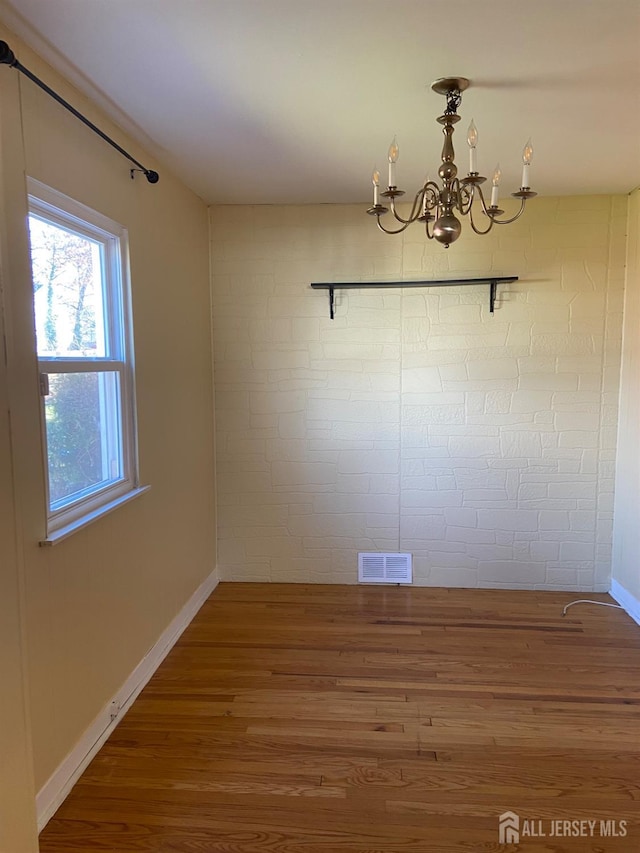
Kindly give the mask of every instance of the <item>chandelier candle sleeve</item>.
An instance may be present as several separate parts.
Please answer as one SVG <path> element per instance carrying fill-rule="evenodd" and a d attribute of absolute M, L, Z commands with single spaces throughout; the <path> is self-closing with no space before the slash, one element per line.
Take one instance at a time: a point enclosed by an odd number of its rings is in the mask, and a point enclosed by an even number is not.
<path fill-rule="evenodd" d="M 373 193 L 373 202 L 374 206 L 379 205 L 380 201 L 380 195 L 379 184 L 380 176 L 379 172 L 375 168 L 372 175 Z"/>
<path fill-rule="evenodd" d="M 472 120 L 468 129 L 468 134 L 467 139 L 469 147 L 470 160 L 469 173 L 472 174 L 477 174 L 477 163 L 476 150 L 478 138 L 478 134 L 477 129 L 472 118 Z"/>
<path fill-rule="evenodd" d="M 533 153 L 533 147 L 530 138 L 523 149 L 523 160 L 522 181 L 521 185 L 523 189 L 529 187 L 529 171 Z"/>
<path fill-rule="evenodd" d="M 396 165 L 399 154 L 399 149 L 395 135 L 388 151 L 389 173 L 389 187 L 396 187 Z"/>
<path fill-rule="evenodd" d="M 498 164 L 495 169 L 492 181 L 492 186 L 490 206 L 493 207 L 498 207 L 499 191 L 499 186 L 501 178 L 501 172 L 499 164 Z"/>

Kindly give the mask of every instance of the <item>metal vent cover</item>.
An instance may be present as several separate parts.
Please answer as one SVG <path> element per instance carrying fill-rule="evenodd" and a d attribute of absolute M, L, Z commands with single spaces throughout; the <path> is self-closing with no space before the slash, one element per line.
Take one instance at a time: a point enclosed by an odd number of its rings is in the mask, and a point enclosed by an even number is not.
<path fill-rule="evenodd" d="M 412 557 L 411 553 L 358 552 L 358 583 L 381 583 L 412 584 Z"/>

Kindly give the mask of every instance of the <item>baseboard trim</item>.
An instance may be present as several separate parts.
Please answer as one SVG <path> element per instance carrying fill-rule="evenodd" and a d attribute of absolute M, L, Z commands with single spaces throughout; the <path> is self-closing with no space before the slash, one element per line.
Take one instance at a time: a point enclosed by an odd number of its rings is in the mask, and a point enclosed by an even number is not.
<path fill-rule="evenodd" d="M 203 582 L 160 636 L 157 641 L 135 668 L 118 691 L 102 709 L 72 749 L 37 794 L 36 807 L 38 822 L 38 833 L 42 830 L 63 802 L 81 775 L 175 644 L 220 581 L 217 568 Z"/>
<path fill-rule="evenodd" d="M 632 619 L 640 625 L 640 601 L 615 580 L 612 578 L 611 585 L 610 594 L 623 608 Z"/>

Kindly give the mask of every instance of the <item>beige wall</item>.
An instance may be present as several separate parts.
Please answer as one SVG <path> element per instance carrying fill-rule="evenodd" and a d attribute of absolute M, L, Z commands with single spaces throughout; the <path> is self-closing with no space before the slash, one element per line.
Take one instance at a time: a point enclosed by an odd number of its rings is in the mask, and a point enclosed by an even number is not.
<path fill-rule="evenodd" d="M 18 538 L 11 445 L 9 384 L 3 346 L 3 355 L 0 359 L 0 676 L 0 851 L 8 853 L 35 853 L 37 847 L 34 786 L 26 682 L 27 659 L 25 638 L 23 562 Z M 8 201 L 23 182 L 15 167 L 16 151 L 20 157 L 21 140 L 19 126 L 2 120 L 0 124 L 0 341 L 9 343 L 10 329 L 4 324 L 11 308 L 9 284 L 16 270 L 10 247 L 16 238 L 15 223 Z M 6 75 L 0 74 L 0 103 L 17 108 L 17 93 L 7 83 Z"/>
<path fill-rule="evenodd" d="M 9 429 L 7 418 L 6 378 L 4 360 L 0 358 L 0 534 L 2 545 L 2 558 L 0 562 L 0 672 L 2 676 L 2 689 L 0 693 L 0 753 L 2 760 L 0 771 L 0 851 L 8 853 L 34 853 L 37 849 L 35 809 L 35 796 L 25 682 L 26 659 L 24 638 L 23 601 L 21 586 L 20 563 L 16 548 Z M 0 317 L 0 333 L 4 332 Z"/>
<path fill-rule="evenodd" d="M 640 600 L 640 457 L 639 453 L 640 435 L 640 190 L 636 190 L 629 198 L 628 242 L 624 318 L 620 405 L 620 422 L 618 438 L 618 455 L 616 477 L 616 503 L 613 560 L 613 578 L 638 600 Z"/>
<path fill-rule="evenodd" d="M 412 551 L 417 584 L 603 590 L 609 586 L 618 369 L 622 307 L 626 199 L 622 197 L 537 198 L 520 221 L 482 238 L 468 231 L 448 251 L 428 241 L 415 226 L 398 238 L 380 234 L 362 206 L 220 207 L 211 210 L 219 525 L 219 565 L 225 578 L 239 580 L 355 582 L 358 550 Z M 328 320 L 327 293 L 309 290 L 309 282 L 485 275 L 489 272 L 520 275 L 520 282 L 501 286 L 495 315 L 488 314 L 488 287 L 391 291 L 347 291 L 338 294 L 336 320 Z"/>
<path fill-rule="evenodd" d="M 37 849 L 35 810 L 35 796 L 25 684 L 26 659 L 24 637 L 24 603 L 20 573 L 21 563 L 17 551 L 12 472 L 11 468 L 7 389 L 4 359 L 0 359 L 0 541 L 2 545 L 2 557 L 0 561 L 0 672 L 2 676 L 2 688 L 0 692 L 0 753 L 2 760 L 0 771 L 0 851 L 8 853 L 31 853 Z M 5 334 L 0 311 L 0 335 Z M 3 263 L 1 270 L 4 279 L 5 268 Z"/>
<path fill-rule="evenodd" d="M 30 689 L 36 785 L 39 789 L 215 565 L 215 534 L 212 397 L 208 265 L 208 227 L 206 206 L 159 165 L 11 34 L 1 31 L 22 62 L 49 83 L 149 167 L 160 171 L 160 183 L 153 187 L 140 177 L 130 180 L 129 163 L 27 80 L 5 66 L 0 71 L 9 86 L 20 90 L 21 110 L 2 102 L 2 122 L 15 122 L 24 135 L 23 163 L 12 164 L 22 180 L 13 197 L 5 200 L 24 238 L 24 171 L 123 224 L 129 232 L 135 338 L 141 480 L 151 491 L 49 549 L 37 547 L 44 533 L 43 489 L 30 283 L 23 244 L 12 247 L 22 260 L 21 274 L 11 281 L 13 340 L 11 384 L 15 407 L 15 467 L 22 521 L 20 540 L 24 555 Z"/>

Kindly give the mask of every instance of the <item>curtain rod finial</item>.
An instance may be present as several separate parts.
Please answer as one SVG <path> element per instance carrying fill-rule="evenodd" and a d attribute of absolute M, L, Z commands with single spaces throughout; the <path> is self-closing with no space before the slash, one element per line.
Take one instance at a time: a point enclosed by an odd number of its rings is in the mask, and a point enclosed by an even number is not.
<path fill-rule="evenodd" d="M 9 46 L 5 41 L 0 41 L 0 64 L 14 65 L 17 61 L 15 56 L 13 52 Z"/>

